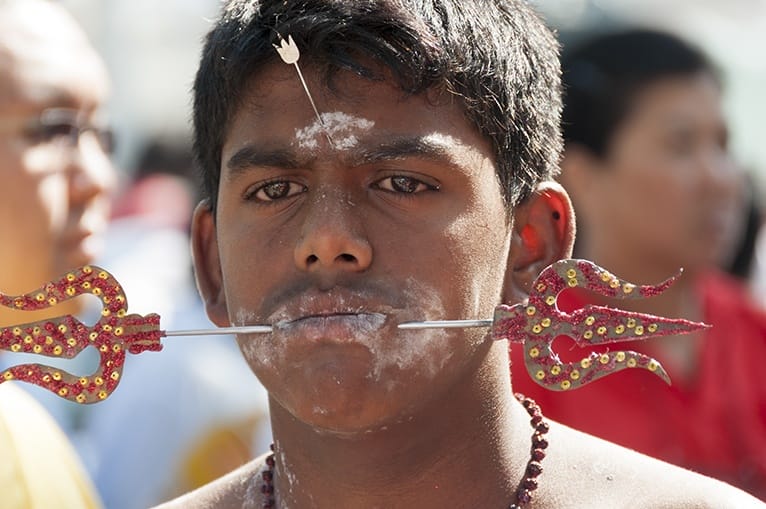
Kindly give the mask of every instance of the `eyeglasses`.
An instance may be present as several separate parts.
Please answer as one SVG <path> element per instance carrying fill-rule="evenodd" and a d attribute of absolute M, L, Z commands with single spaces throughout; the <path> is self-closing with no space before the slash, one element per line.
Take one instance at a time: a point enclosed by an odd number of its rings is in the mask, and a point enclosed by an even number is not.
<path fill-rule="evenodd" d="M 42 111 L 40 115 L 15 124 L 20 127 L 19 131 L 33 143 L 38 144 L 54 144 L 71 148 L 76 148 L 83 133 L 92 132 L 96 138 L 100 146 L 105 153 L 110 154 L 114 152 L 114 134 L 110 128 L 93 124 L 79 111 L 66 108 L 50 108 Z M 0 129 L 4 125 L 11 125 L 11 121 L 4 124 L 0 123 Z"/>

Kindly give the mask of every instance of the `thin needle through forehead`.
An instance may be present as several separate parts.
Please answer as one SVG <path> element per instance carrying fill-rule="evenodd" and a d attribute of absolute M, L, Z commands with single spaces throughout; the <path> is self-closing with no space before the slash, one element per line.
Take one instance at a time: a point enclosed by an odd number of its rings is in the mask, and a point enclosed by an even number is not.
<path fill-rule="evenodd" d="M 290 34 L 286 42 L 279 34 L 280 42 L 280 46 L 273 45 L 283 62 L 294 65 L 303 88 L 306 93 L 312 107 L 319 123 L 322 127 L 331 146 L 334 147 L 334 143 L 330 135 L 329 131 L 322 118 L 317 108 L 298 64 L 300 56 L 300 52 Z"/>

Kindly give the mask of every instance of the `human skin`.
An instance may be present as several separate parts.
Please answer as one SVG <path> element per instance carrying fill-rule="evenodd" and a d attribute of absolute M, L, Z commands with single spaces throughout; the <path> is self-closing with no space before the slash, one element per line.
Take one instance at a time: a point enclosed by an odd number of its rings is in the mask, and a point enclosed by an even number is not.
<path fill-rule="evenodd" d="M 422 97 L 402 100 L 391 85 L 341 81 L 352 100 L 344 102 L 326 93 L 321 99 L 326 111 L 341 111 L 374 123 L 375 129 L 356 128 L 357 144 L 347 149 L 332 148 L 321 134 L 316 149 L 299 135 L 316 121 L 291 67 L 276 64 L 262 73 L 243 101 L 243 107 L 232 121 L 223 151 L 221 185 L 218 196 L 217 229 L 227 314 L 214 316 L 217 323 L 280 323 L 269 342 L 258 336 L 240 338 L 245 357 L 278 404 L 305 422 L 336 433 L 363 433 L 410 417 L 412 405 L 443 393 L 464 375 L 478 351 L 485 350 L 484 329 L 433 333 L 397 331 L 396 324 L 407 320 L 489 317 L 501 296 L 510 239 L 510 229 L 487 142 L 465 122 L 457 105 L 433 109 Z M 267 202 L 266 189 L 286 182 L 285 197 Z M 413 185 L 414 193 L 397 191 Z M 313 90 L 323 90 L 315 80 Z"/>
<path fill-rule="evenodd" d="M 61 143 L 36 140 L 25 134 L 22 126 L 49 108 L 65 108 L 75 110 L 93 124 L 107 97 L 108 85 L 105 68 L 77 25 L 61 7 L 47 2 L 11 2 L 2 8 L 0 19 L 0 175 L 0 265 L 0 290 L 7 294 L 17 294 L 29 291 L 73 268 L 90 262 L 100 251 L 100 235 L 105 230 L 109 215 L 109 195 L 115 183 L 116 175 L 108 157 L 92 131 L 83 132 L 76 147 L 65 147 Z M 75 309 L 65 305 L 56 309 L 57 314 Z M 32 321 L 34 313 L 25 313 L 22 318 Z"/>
<path fill-rule="evenodd" d="M 323 508 L 392 507 L 509 507 L 529 459 L 531 429 L 527 413 L 513 398 L 506 341 L 493 342 L 480 330 L 401 332 L 395 325 L 407 320 L 488 317 L 499 302 L 518 303 L 536 275 L 551 262 L 571 254 L 573 214 L 565 192 L 555 183 L 545 183 L 508 218 L 487 143 L 465 118 L 457 104 L 441 97 L 405 96 L 388 81 L 370 82 L 343 74 L 338 81 L 341 95 L 327 94 L 310 69 L 303 70 L 320 110 L 345 114 L 375 128 L 354 131 L 355 143 L 335 148 L 318 132 L 316 146 L 297 135 L 316 122 L 292 68 L 272 63 L 255 75 L 226 133 L 221 162 L 220 190 L 215 214 L 203 202 L 195 212 L 192 233 L 195 269 L 208 314 L 216 324 L 274 323 L 273 335 L 238 336 L 246 360 L 269 392 L 277 465 L 275 479 L 278 507 Z M 734 507 L 723 500 L 743 501 L 731 488 L 553 423 L 544 476 L 530 508 L 635 507 L 638 499 L 644 507 Z M 254 507 L 261 504 L 263 457 L 209 485 L 162 507 Z M 664 479 L 647 492 L 646 479 Z"/>

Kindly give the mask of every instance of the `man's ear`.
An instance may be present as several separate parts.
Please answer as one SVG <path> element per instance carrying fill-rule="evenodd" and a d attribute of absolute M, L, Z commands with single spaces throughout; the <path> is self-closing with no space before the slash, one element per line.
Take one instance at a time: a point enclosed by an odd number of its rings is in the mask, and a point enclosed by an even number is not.
<path fill-rule="evenodd" d="M 191 232 L 192 250 L 192 256 L 198 290 L 204 302 L 207 315 L 214 324 L 221 327 L 230 326 L 229 321 L 217 240 L 215 220 L 208 201 L 204 200 L 197 205 L 193 215 Z"/>
<path fill-rule="evenodd" d="M 571 257 L 575 234 L 575 221 L 572 205 L 564 188 L 556 182 L 546 182 L 539 185 L 535 192 L 516 208 L 514 215 L 512 238 L 503 296 L 504 303 L 521 301 L 528 296 L 532 283 L 547 266 L 558 260 Z"/>

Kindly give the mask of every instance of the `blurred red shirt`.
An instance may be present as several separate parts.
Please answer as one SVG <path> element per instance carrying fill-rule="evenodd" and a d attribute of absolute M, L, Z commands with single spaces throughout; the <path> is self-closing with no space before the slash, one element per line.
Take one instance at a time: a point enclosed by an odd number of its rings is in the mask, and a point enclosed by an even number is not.
<path fill-rule="evenodd" d="M 698 370 L 692 379 L 684 379 L 667 368 L 674 385 L 668 386 L 658 377 L 644 370 L 628 369 L 572 391 L 554 392 L 541 387 L 525 371 L 522 345 L 512 345 L 513 389 L 535 399 L 547 417 L 575 428 L 671 463 L 723 480 L 766 500 L 766 314 L 752 303 L 744 286 L 724 274 L 711 274 L 698 281 L 705 321 L 713 327 L 704 333 L 698 359 Z M 570 311 L 586 304 L 584 295 L 566 292 L 559 297 L 558 308 Z M 653 355 L 637 341 L 603 348 L 631 350 Z"/>

